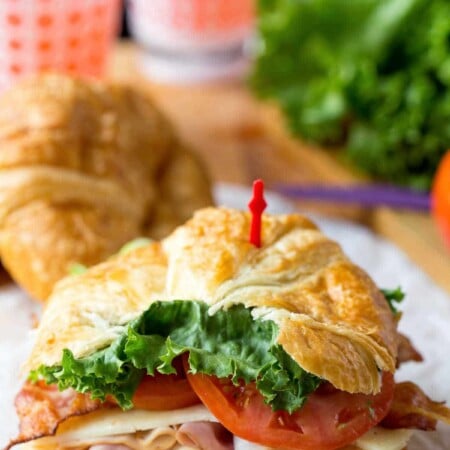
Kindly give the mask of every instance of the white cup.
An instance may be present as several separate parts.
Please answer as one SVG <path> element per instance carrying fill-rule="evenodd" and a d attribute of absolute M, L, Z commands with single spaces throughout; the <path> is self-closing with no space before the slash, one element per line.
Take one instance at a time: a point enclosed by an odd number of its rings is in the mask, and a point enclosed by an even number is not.
<path fill-rule="evenodd" d="M 254 13 L 254 0 L 129 0 L 127 4 L 130 28 L 140 47 L 140 60 L 143 71 L 150 77 L 158 80 L 178 83 L 195 82 L 237 77 L 244 74 L 248 65 L 247 48 L 253 33 Z"/>

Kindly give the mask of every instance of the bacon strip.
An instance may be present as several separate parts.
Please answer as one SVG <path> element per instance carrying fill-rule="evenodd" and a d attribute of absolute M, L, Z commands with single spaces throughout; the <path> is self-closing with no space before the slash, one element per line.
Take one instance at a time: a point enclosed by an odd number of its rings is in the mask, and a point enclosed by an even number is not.
<path fill-rule="evenodd" d="M 450 410 L 442 403 L 432 401 L 418 386 L 411 382 L 396 383 L 392 405 L 388 414 L 381 423 L 382 427 L 395 429 L 400 428 L 411 428 L 425 430 L 435 430 L 437 420 L 450 424 Z"/>
<path fill-rule="evenodd" d="M 42 382 L 34 384 L 30 382 L 26 382 L 21 390 L 16 397 L 15 402 L 17 414 L 20 420 L 20 433 L 18 437 L 10 442 L 9 447 L 15 444 L 54 434 L 59 424 L 70 417 L 89 413 L 104 406 L 100 401 L 91 399 L 88 395 L 78 393 L 72 389 L 68 389 L 60 392 L 55 385 L 49 386 Z"/>
<path fill-rule="evenodd" d="M 415 348 L 408 337 L 398 332 L 398 348 L 397 363 L 397 367 L 402 363 L 410 361 L 414 361 L 419 362 L 424 361 L 421 355 Z"/>

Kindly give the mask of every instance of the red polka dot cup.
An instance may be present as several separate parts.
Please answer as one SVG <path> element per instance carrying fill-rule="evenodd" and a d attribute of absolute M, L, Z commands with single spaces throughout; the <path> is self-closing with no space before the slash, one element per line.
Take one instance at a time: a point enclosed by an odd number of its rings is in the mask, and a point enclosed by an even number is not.
<path fill-rule="evenodd" d="M 6 88 L 18 78 L 27 74 L 46 71 L 58 71 L 88 76 L 101 76 L 105 71 L 108 55 L 118 31 L 120 7 L 120 0 L 0 0 L 0 89 Z"/>

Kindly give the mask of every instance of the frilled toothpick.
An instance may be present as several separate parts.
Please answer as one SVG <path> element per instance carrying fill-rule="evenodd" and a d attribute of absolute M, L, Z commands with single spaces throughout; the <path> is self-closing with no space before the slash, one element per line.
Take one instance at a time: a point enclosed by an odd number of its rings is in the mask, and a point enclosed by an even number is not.
<path fill-rule="evenodd" d="M 252 216 L 251 221 L 250 234 L 249 239 L 250 243 L 257 247 L 261 247 L 261 217 L 263 212 L 267 206 L 267 204 L 264 198 L 264 185 L 263 180 L 259 179 L 254 181 L 253 186 L 253 196 L 249 203 L 247 204 Z"/>

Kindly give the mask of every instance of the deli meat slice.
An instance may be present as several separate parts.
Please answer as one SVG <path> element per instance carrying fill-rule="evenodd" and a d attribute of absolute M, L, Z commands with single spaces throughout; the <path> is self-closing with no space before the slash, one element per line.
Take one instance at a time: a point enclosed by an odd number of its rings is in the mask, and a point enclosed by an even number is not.
<path fill-rule="evenodd" d="M 177 442 L 188 447 L 193 447 L 200 450 L 234 450 L 233 438 L 232 434 L 224 428 L 221 424 L 213 422 L 190 422 L 181 425 L 177 432 L 176 436 Z"/>
<path fill-rule="evenodd" d="M 380 425 L 386 428 L 411 428 L 425 430 L 434 430 L 436 427 L 436 422 L 439 420 L 450 424 L 450 409 L 446 407 L 443 403 L 432 401 L 418 386 L 411 382 L 404 382 L 395 384 L 394 398 L 389 412 Z"/>

